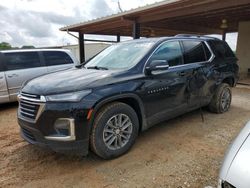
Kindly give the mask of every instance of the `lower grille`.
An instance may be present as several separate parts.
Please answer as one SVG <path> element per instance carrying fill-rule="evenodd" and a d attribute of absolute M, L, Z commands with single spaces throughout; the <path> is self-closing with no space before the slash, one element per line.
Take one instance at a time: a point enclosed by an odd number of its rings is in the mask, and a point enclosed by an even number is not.
<path fill-rule="evenodd" d="M 37 141 L 36 140 L 34 136 L 30 131 L 24 128 L 21 128 L 21 130 L 24 136 L 29 139 L 33 141 Z"/>

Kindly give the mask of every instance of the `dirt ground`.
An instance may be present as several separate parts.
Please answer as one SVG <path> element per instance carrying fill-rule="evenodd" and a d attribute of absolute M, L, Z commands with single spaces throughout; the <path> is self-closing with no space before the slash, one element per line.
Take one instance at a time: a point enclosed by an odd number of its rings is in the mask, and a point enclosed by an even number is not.
<path fill-rule="evenodd" d="M 216 187 L 219 170 L 225 152 L 229 144 L 239 132 L 240 130 L 250 118 L 250 88 L 244 87 L 238 87 L 233 90 L 233 99 L 230 111 L 224 114 L 217 115 L 204 111 L 205 123 L 201 122 L 200 110 L 195 111 L 156 126 L 143 133 L 139 136 L 135 145 L 127 154 L 117 159 L 108 161 L 103 160 L 97 157 L 92 154 L 85 158 L 79 157 L 67 156 L 59 154 L 33 146 L 25 142 L 19 135 L 19 130 L 16 119 L 16 112 L 17 104 L 0 105 L 0 187 L 94 187 L 112 188 L 115 187 L 165 187 L 182 188 L 186 187 L 197 188 L 202 188 L 208 186 Z"/>

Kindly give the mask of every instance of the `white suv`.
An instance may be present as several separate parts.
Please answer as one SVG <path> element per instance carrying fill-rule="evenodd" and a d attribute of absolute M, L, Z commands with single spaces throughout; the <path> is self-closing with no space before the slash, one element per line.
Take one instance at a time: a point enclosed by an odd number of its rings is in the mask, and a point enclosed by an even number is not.
<path fill-rule="evenodd" d="M 12 102 L 17 100 L 17 94 L 23 83 L 33 78 L 49 73 L 57 71 L 71 68 L 75 65 L 79 64 L 77 60 L 71 53 L 69 50 L 59 49 L 33 49 L 31 50 L 16 50 L 0 51 L 0 104 L 3 103 Z"/>

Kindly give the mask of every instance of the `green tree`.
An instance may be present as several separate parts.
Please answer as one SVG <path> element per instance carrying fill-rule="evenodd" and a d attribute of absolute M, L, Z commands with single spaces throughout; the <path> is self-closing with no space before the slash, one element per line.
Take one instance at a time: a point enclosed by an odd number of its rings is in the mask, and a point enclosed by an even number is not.
<path fill-rule="evenodd" d="M 5 42 L 1 42 L 0 45 L 0 50 L 5 50 L 12 49 L 11 45 L 9 43 Z"/>

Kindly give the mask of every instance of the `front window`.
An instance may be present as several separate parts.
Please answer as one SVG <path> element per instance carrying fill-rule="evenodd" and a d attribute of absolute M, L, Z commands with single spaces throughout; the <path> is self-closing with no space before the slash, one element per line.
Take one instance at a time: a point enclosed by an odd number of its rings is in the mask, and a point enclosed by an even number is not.
<path fill-rule="evenodd" d="M 167 60 L 169 66 L 175 66 L 183 64 L 183 60 L 181 47 L 179 42 L 177 41 L 169 41 L 164 43 L 163 43 L 154 53 L 150 59 L 150 63 L 151 62 L 154 60 Z"/>
<path fill-rule="evenodd" d="M 95 57 L 88 62 L 85 66 L 87 68 L 94 68 L 94 67 L 98 69 L 98 67 L 104 69 L 109 69 L 113 70 L 116 69 L 128 69 L 134 67 L 144 56 L 154 44 L 154 42 L 144 41 L 138 41 L 136 42 L 128 42 L 116 44 L 109 47 L 100 53 Z"/>

